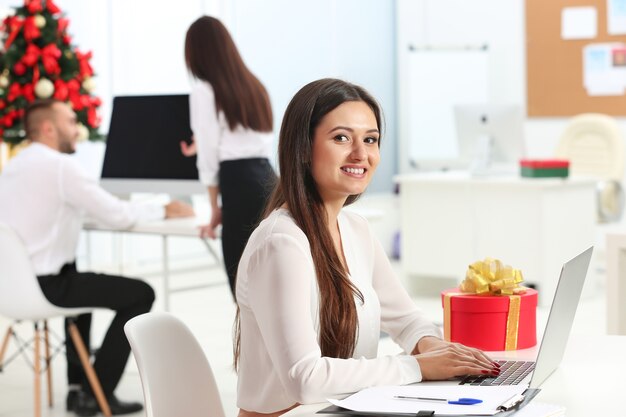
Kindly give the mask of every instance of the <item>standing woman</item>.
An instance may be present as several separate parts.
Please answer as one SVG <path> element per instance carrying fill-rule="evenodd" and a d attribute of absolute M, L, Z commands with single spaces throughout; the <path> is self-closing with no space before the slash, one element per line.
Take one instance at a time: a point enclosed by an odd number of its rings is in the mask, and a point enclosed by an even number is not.
<path fill-rule="evenodd" d="M 267 90 L 245 65 L 228 31 L 220 21 L 212 17 L 202 16 L 188 28 L 185 43 L 185 60 L 187 68 L 194 78 L 190 99 L 191 126 L 197 151 L 197 165 L 201 182 L 208 187 L 211 210 L 210 224 L 200 227 L 200 237 L 216 238 L 216 228 L 222 223 L 222 248 L 231 291 L 235 295 L 235 281 L 237 266 L 247 241 L 261 214 L 276 177 L 268 159 L 271 150 L 273 122 L 271 106 Z M 221 207 L 218 198 L 221 193 Z"/>

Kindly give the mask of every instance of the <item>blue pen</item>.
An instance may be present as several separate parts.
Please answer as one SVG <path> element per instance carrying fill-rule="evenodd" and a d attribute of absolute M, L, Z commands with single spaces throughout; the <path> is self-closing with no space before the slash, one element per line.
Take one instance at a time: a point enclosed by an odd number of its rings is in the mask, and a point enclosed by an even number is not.
<path fill-rule="evenodd" d="M 461 405 L 472 405 L 482 403 L 483 401 L 479 399 L 469 398 L 460 398 L 456 400 L 445 399 L 441 398 L 422 397 L 406 396 L 394 396 L 394 398 L 399 399 L 406 399 L 422 401 L 430 401 L 447 402 L 448 404 Z"/>

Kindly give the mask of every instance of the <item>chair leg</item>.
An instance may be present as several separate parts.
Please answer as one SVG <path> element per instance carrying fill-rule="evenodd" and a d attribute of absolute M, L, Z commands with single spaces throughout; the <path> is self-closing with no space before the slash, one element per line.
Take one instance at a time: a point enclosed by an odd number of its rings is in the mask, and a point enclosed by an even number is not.
<path fill-rule="evenodd" d="M 2 344 L 0 348 L 0 371 L 2 371 L 3 367 L 3 363 L 4 355 L 8 346 L 9 341 L 12 333 L 12 328 L 13 327 L 9 326 L 5 334 Z"/>
<path fill-rule="evenodd" d="M 96 399 L 104 416 L 109 417 L 111 416 L 110 408 L 107 400 L 104 394 L 98 378 L 89 359 L 89 355 L 80 335 L 77 325 L 71 320 L 68 326 L 69 332 L 87 377 Z"/>
<path fill-rule="evenodd" d="M 39 323 L 35 322 L 34 327 L 34 392 L 34 411 L 35 417 L 41 417 L 41 396 L 40 365 L 40 337 L 38 324 Z"/>
<path fill-rule="evenodd" d="M 49 338 L 49 333 L 48 324 L 47 320 L 44 320 L 44 335 L 45 357 L 47 383 L 48 405 L 51 409 L 53 406 L 53 400 L 52 377 L 51 360 Z"/>

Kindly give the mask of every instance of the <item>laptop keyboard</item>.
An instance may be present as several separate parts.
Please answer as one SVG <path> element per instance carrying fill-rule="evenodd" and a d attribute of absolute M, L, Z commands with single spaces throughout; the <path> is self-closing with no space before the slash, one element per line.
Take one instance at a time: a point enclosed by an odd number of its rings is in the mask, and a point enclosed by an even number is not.
<path fill-rule="evenodd" d="M 497 361 L 500 366 L 500 375 L 496 377 L 492 376 L 483 376 L 467 375 L 458 385 L 475 385 L 486 386 L 509 385 L 518 385 L 528 374 L 534 370 L 535 362 L 529 361 Z"/>

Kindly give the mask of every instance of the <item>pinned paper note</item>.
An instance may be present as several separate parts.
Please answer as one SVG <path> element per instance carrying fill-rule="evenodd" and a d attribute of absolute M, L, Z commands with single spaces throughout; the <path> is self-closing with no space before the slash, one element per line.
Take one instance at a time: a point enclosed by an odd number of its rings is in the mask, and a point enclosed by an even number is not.
<path fill-rule="evenodd" d="M 594 7 L 566 7 L 562 9 L 561 18 L 561 35 L 564 40 L 586 39 L 594 39 L 597 35 L 597 9 Z"/>
<path fill-rule="evenodd" d="M 621 35 L 626 34 L 626 0 L 607 0 L 607 30 L 610 35 Z"/>
<path fill-rule="evenodd" d="M 587 93 L 591 96 L 612 96 L 625 94 L 626 90 L 626 44 L 620 43 L 599 43 L 586 45 L 583 49 L 583 83 Z"/>

